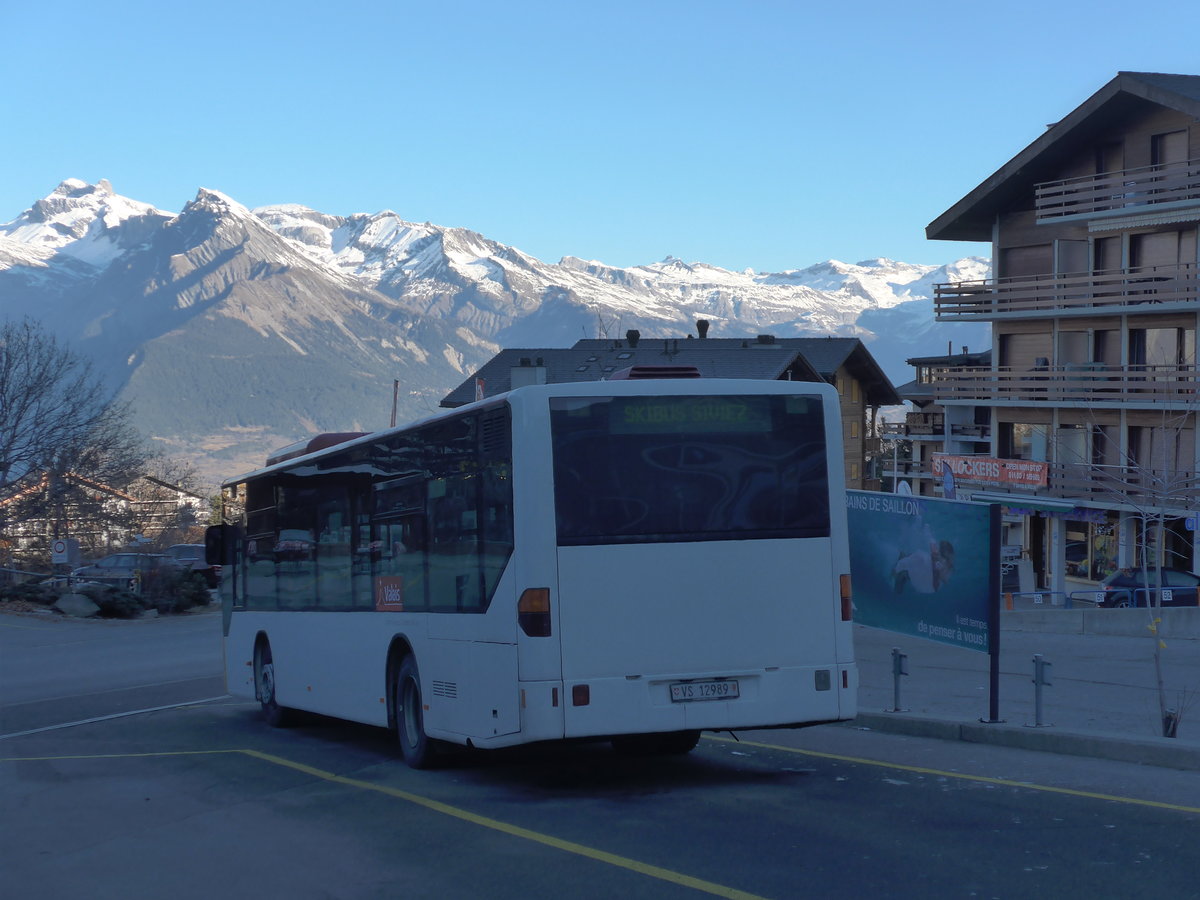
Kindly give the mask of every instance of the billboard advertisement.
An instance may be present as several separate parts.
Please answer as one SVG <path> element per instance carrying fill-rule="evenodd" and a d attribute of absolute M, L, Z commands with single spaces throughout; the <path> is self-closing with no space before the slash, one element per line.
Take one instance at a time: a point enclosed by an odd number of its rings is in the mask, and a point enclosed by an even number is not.
<path fill-rule="evenodd" d="M 1004 486 L 1045 487 L 1048 483 L 1049 464 L 1041 461 L 1019 460 L 972 456 L 956 456 L 934 453 L 932 457 L 932 472 L 935 477 L 951 475 L 957 480 L 980 483 L 991 486 Z"/>
<path fill-rule="evenodd" d="M 847 491 L 847 502 L 855 621 L 862 624 L 983 652 L 991 652 L 998 620 L 998 574 L 999 510 L 988 504 L 862 491 Z"/>

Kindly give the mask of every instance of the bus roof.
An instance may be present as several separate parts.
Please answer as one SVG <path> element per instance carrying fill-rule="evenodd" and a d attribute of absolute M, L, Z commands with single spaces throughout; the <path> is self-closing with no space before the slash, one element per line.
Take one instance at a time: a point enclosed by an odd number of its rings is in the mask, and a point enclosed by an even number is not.
<path fill-rule="evenodd" d="M 589 396 L 678 394 L 682 395 L 725 394 L 816 394 L 836 398 L 836 390 L 828 383 L 748 379 L 716 379 L 685 377 L 672 379 L 645 378 L 529 385 L 454 408 L 442 410 L 424 418 L 374 432 L 356 433 L 329 433 L 290 445 L 269 456 L 267 465 L 223 482 L 223 486 L 233 485 L 310 462 L 387 436 L 467 414 L 501 406 L 516 398 Z M 311 446 L 308 452 L 289 454 L 284 452 Z M 327 437 L 345 439 L 331 444 L 321 439 Z"/>

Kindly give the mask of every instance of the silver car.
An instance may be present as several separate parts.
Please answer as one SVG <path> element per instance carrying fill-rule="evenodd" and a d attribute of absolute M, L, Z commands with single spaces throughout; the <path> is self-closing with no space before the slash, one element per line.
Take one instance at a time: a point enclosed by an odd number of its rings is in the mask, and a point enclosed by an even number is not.
<path fill-rule="evenodd" d="M 166 567 L 177 568 L 178 565 L 174 559 L 164 554 L 155 554 L 131 552 L 121 552 L 103 558 L 93 563 L 74 570 L 72 576 L 77 579 L 116 585 L 122 587 L 132 587 L 135 579 L 140 580 L 149 573 Z"/>

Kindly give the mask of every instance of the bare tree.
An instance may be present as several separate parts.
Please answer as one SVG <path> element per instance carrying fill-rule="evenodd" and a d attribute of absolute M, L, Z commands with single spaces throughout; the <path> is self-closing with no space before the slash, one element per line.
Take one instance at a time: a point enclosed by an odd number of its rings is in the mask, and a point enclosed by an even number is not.
<path fill-rule="evenodd" d="M 181 458 L 155 454 L 147 460 L 140 477 L 130 490 L 139 500 L 143 510 L 140 525 L 144 536 L 149 540 L 151 546 L 161 549 L 176 543 L 197 543 L 203 540 L 203 527 L 208 524 L 212 509 L 212 490 L 202 479 L 191 461 Z"/>
<path fill-rule="evenodd" d="M 88 362 L 60 343 L 32 319 L 0 324 L 0 489 L 29 474 L 52 468 L 67 454 L 87 445 L 90 434 L 113 422 L 114 414 L 110 396 Z"/>
<path fill-rule="evenodd" d="M 1167 646 L 1159 635 L 1161 596 L 1163 586 L 1162 551 L 1151 553 L 1151 547 L 1160 546 L 1165 538 L 1168 519 L 1177 517 L 1179 510 L 1195 509 L 1200 499 L 1200 479 L 1192 463 L 1197 412 L 1192 403 L 1181 409 L 1163 410 L 1156 425 L 1146 429 L 1147 445 L 1136 450 L 1129 446 L 1122 447 L 1105 428 L 1093 424 L 1093 431 L 1121 462 L 1117 465 L 1102 465 L 1090 460 L 1078 460 L 1087 466 L 1093 488 L 1113 502 L 1130 508 L 1138 525 L 1141 551 L 1138 572 L 1149 615 L 1148 631 L 1153 640 L 1153 657 L 1160 717 L 1164 736 L 1174 737 L 1191 693 L 1183 691 L 1174 707 L 1170 702 L 1163 675 L 1163 651 Z M 1132 591 L 1129 605 L 1138 605 L 1138 591 Z"/>
<path fill-rule="evenodd" d="M 110 531 L 128 529 L 129 510 L 120 489 L 129 484 L 144 468 L 145 451 L 140 437 L 131 424 L 128 406 L 114 403 L 90 363 L 70 350 L 31 319 L 0 324 L 0 533 L 21 532 L 22 543 L 36 558 L 48 550 L 48 541 L 66 534 L 68 520 L 87 533 L 85 542 L 102 548 Z"/>

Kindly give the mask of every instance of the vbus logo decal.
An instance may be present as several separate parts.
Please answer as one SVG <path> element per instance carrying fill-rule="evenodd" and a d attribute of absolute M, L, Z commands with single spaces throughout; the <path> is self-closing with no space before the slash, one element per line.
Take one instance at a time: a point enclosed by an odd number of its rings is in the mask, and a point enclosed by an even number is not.
<path fill-rule="evenodd" d="M 403 578 L 395 576 L 381 576 L 375 578 L 375 607 L 377 611 L 403 611 L 404 607 L 403 598 Z"/>

